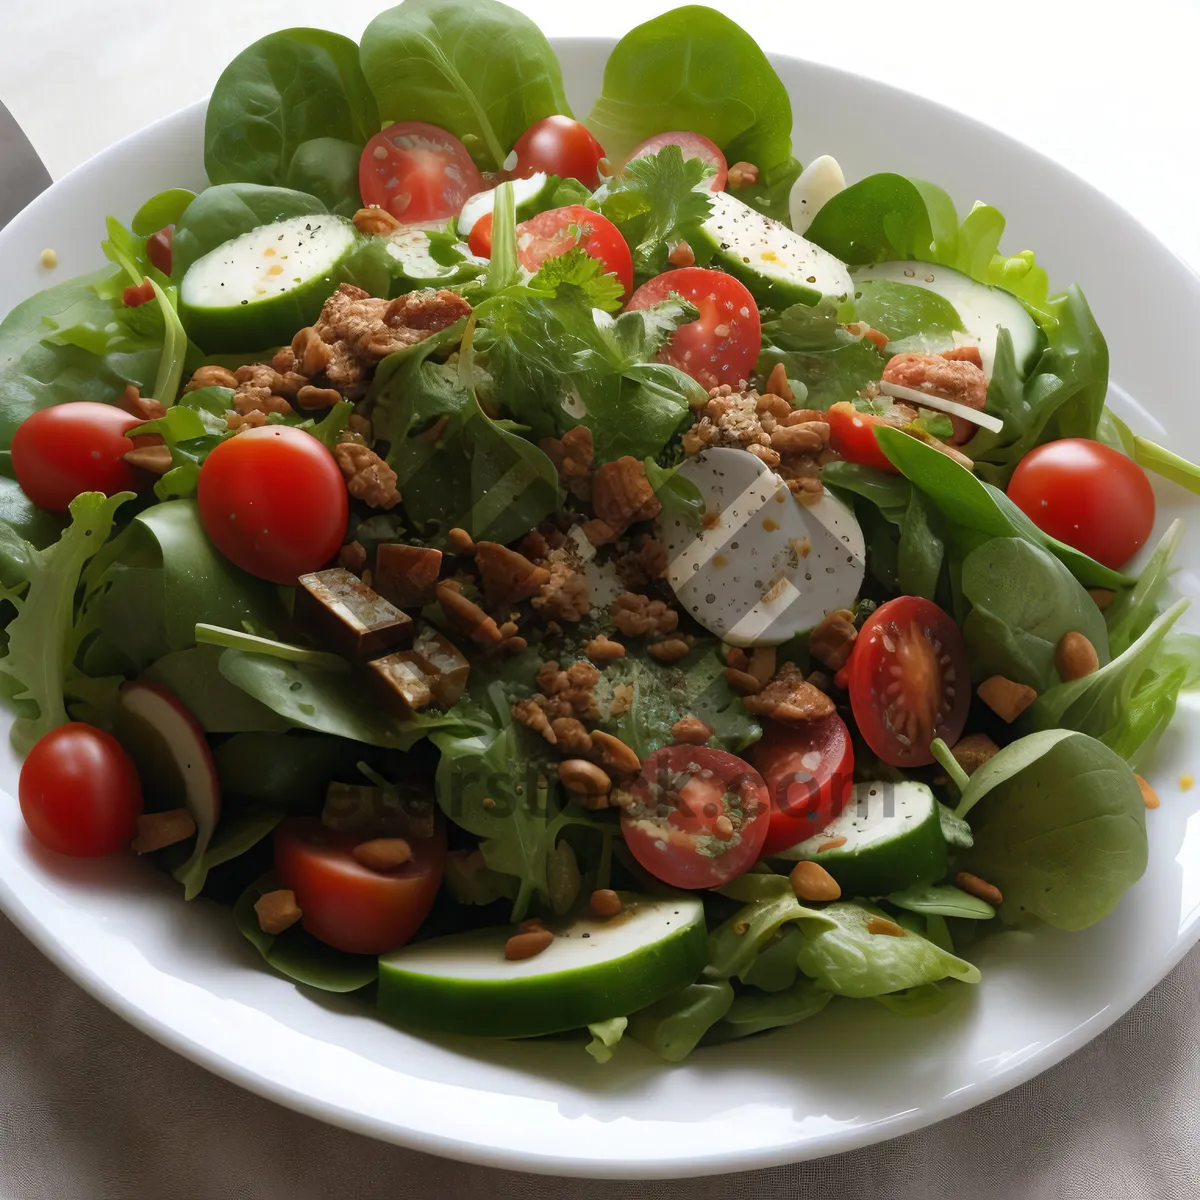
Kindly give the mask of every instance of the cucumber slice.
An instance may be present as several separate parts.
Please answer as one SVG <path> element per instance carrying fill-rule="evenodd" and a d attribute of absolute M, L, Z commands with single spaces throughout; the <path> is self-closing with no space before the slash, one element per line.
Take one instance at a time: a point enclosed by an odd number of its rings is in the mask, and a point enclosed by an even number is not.
<path fill-rule="evenodd" d="M 852 282 L 847 266 L 822 248 L 810 242 L 780 222 L 766 216 L 724 192 L 711 193 L 712 213 L 701 227 L 700 238 L 712 248 L 713 264 L 721 267 L 742 281 L 761 305 L 782 309 L 797 303 L 813 306 L 825 296 L 839 302 L 851 294 Z"/>
<path fill-rule="evenodd" d="M 1025 373 L 1031 368 L 1042 343 L 1041 330 L 1018 299 L 1002 289 L 983 284 L 956 270 L 937 264 L 915 261 L 894 261 L 853 267 L 854 302 L 861 318 L 874 324 L 876 319 L 895 319 L 900 312 L 923 313 L 927 308 L 917 296 L 905 302 L 904 291 L 909 287 L 934 293 L 946 303 L 928 318 L 939 327 L 933 340 L 943 350 L 947 336 L 955 346 L 974 345 L 979 347 L 985 373 L 990 380 L 994 363 L 998 330 L 1004 328 L 1010 332 L 1017 368 Z M 906 340 L 905 346 L 888 346 L 889 351 L 911 350 L 919 352 L 921 335 L 905 322 L 891 329 L 885 324 L 875 326 L 894 340 Z M 955 312 L 959 320 L 951 326 L 947 310 Z M 929 352 L 938 352 L 932 343 Z"/>
<path fill-rule="evenodd" d="M 505 943 L 514 931 L 509 927 L 483 929 L 407 946 L 380 958 L 378 1005 L 383 1016 L 398 1023 L 431 1032 L 492 1037 L 524 1037 L 560 1032 L 636 1011 L 694 982 L 707 962 L 707 942 L 702 902 L 694 897 L 656 898 L 620 893 L 625 907 L 620 915 L 604 921 L 588 913 L 554 929 L 557 936 L 548 948 L 533 958 L 509 962 L 504 955 Z"/>
<path fill-rule="evenodd" d="M 521 222 L 553 206 L 553 197 L 560 181 L 558 177 L 554 177 L 538 172 L 526 178 L 511 180 L 516 210 L 516 221 Z M 496 188 L 477 193 L 466 201 L 457 220 L 458 236 L 467 240 L 480 217 L 493 213 L 496 193 Z"/>
<path fill-rule="evenodd" d="M 210 354 L 288 343 L 299 329 L 314 322 L 327 298 L 347 276 L 346 265 L 360 239 L 352 222 L 342 217 L 323 213 L 296 217 L 256 228 L 225 243 L 193 262 L 182 279 L 179 296 L 179 314 L 191 339 Z"/>
<path fill-rule="evenodd" d="M 397 263 L 399 277 L 406 286 L 401 286 L 401 292 L 431 286 L 444 287 L 463 283 L 478 276 L 487 266 L 487 260 L 474 256 L 464 242 L 451 242 L 445 237 L 440 238 L 441 243 L 436 249 L 429 230 L 413 227 L 403 227 L 389 236 L 386 245 L 387 253 Z"/>
<path fill-rule="evenodd" d="M 894 784 L 878 782 L 856 784 L 850 802 L 840 815 L 821 832 L 776 855 L 790 861 L 818 861 L 837 880 L 845 897 L 884 895 L 943 878 L 949 860 L 936 800 L 928 786 L 911 780 Z M 826 851 L 820 848 L 831 843 L 837 843 Z"/>

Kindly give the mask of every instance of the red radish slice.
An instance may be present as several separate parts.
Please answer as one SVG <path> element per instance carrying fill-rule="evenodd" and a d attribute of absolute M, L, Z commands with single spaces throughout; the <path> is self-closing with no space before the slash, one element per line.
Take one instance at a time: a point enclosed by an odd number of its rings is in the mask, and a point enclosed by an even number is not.
<path fill-rule="evenodd" d="M 129 682 L 120 687 L 121 706 L 137 726 L 132 732 L 133 756 L 140 766 L 142 757 L 152 757 L 180 779 L 183 792 L 182 799 L 197 826 L 196 844 L 191 857 L 174 874 L 185 885 L 185 899 L 193 899 L 202 888 L 206 872 L 201 869 L 201 861 L 216 828 L 221 809 L 221 792 L 217 768 L 202 727 L 186 707 L 171 693 L 159 685 L 141 682 Z"/>

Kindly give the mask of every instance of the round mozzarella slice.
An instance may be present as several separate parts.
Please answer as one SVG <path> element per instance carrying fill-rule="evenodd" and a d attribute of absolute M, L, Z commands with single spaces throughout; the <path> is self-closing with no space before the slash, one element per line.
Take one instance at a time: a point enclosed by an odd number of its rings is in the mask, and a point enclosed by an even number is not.
<path fill-rule="evenodd" d="M 815 626 L 827 612 L 854 604 L 864 577 L 865 549 L 861 527 L 848 507 L 827 493 L 816 505 L 803 506 L 792 495 L 783 479 L 752 454 L 736 448 L 713 448 L 683 463 L 678 472 L 698 487 L 705 500 L 706 527 L 698 531 L 678 518 L 663 518 L 663 536 L 669 551 L 668 579 L 681 605 L 704 627 L 733 646 L 775 645 Z"/>

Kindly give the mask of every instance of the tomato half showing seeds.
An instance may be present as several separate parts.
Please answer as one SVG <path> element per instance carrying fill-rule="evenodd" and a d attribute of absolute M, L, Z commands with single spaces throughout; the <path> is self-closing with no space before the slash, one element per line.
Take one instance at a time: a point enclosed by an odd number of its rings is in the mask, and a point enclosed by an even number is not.
<path fill-rule="evenodd" d="M 707 388 L 728 384 L 736 390 L 740 382 L 750 377 L 761 350 L 761 324 L 757 304 L 745 286 L 734 278 L 719 271 L 695 267 L 687 267 L 663 273 L 639 287 L 627 307 L 631 310 L 647 308 L 666 300 L 674 292 L 699 309 L 699 318 L 678 328 L 657 356 L 659 361 L 675 366 Z"/>
<path fill-rule="evenodd" d="M 11 447 L 13 468 L 20 486 L 34 504 L 49 511 L 65 512 L 74 498 L 87 491 L 98 491 L 110 496 L 122 491 L 136 491 L 152 478 L 122 459 L 136 444 L 124 435 L 141 423 L 139 419 L 114 406 L 93 402 L 71 402 L 43 409 L 29 416 L 17 429 Z"/>
<path fill-rule="evenodd" d="M 128 848 L 135 836 L 143 804 L 140 781 L 132 759 L 113 736 L 90 725 L 76 722 L 61 726 L 44 735 L 33 747 L 21 768 L 18 787 L 21 812 L 33 838 L 52 851 L 76 857 L 100 857 Z"/>
<path fill-rule="evenodd" d="M 1009 498 L 1043 531 L 1113 569 L 1121 568 L 1149 538 L 1155 518 L 1155 496 L 1145 472 L 1133 461 L 1112 448 L 1088 439 L 1070 438 L 1047 443 L 1029 452 L 1018 465 L 1007 487 Z"/>
<path fill-rule="evenodd" d="M 844 460 L 868 466 L 891 473 L 899 473 L 882 450 L 875 435 L 875 429 L 889 424 L 877 415 L 857 411 L 853 404 L 843 401 L 833 405 L 827 410 L 825 418 L 829 426 L 830 447 Z"/>
<path fill-rule="evenodd" d="M 462 142 L 448 131 L 424 122 L 409 121 L 393 124 L 372 137 L 367 143 L 360 158 L 359 185 L 363 204 L 379 206 L 404 223 L 417 223 L 440 220 L 458 214 L 467 198 L 485 189 L 482 177 Z"/>
<path fill-rule="evenodd" d="M 965 724 L 972 693 L 965 645 L 958 625 L 940 607 L 923 598 L 903 595 L 879 607 L 863 625 L 844 671 L 855 720 L 870 749 L 887 764 L 909 768 L 934 762 L 929 746 L 936 737 L 952 745 L 957 741 Z"/>
<path fill-rule="evenodd" d="M 852 793 L 854 758 L 851 740 L 846 725 L 836 713 L 795 727 L 764 720 L 762 737 L 749 751 L 748 757 L 764 778 L 770 799 L 770 823 L 761 853 L 765 857 L 778 853 L 821 831 L 840 814 Z"/>
<path fill-rule="evenodd" d="M 244 431 L 217 446 L 204 462 L 199 475 L 197 498 L 206 532 L 221 553 L 247 572 L 279 584 L 294 585 L 299 575 L 322 568 L 339 552 L 348 522 L 347 488 L 335 458 L 321 442 L 306 432 L 294 428 L 270 425 Z"/>
<path fill-rule="evenodd" d="M 524 179 L 540 172 L 565 178 L 575 178 L 592 190 L 599 186 L 600 180 L 598 165 L 604 154 L 603 147 L 582 123 L 566 116 L 553 115 L 536 122 L 523 133 L 514 146 L 516 165 L 509 174 L 511 179 Z"/>
<path fill-rule="evenodd" d="M 628 297 L 632 291 L 633 271 L 631 252 L 624 238 L 614 224 L 602 215 L 580 205 L 571 205 L 543 212 L 516 226 L 517 253 L 521 266 L 534 273 L 549 259 L 561 256 L 578 247 L 602 264 L 607 272 L 616 276 Z M 491 222 L 487 229 L 490 237 Z"/>
<path fill-rule="evenodd" d="M 633 803 L 621 813 L 622 831 L 628 848 L 640 864 L 655 877 L 677 888 L 694 889 L 717 886 L 745 873 L 759 858 L 770 821 L 769 798 L 763 777 L 743 759 L 716 749 L 679 745 L 659 749 L 647 758 L 632 788 Z"/>
<path fill-rule="evenodd" d="M 652 136 L 635 147 L 626 160 L 626 165 L 636 159 L 657 154 L 667 145 L 676 145 L 680 147 L 684 160 L 698 158 L 714 168 L 715 172 L 709 183 L 710 190 L 716 192 L 724 189 L 727 182 L 728 170 L 726 158 L 718 146 L 708 138 L 690 131 L 669 131 Z"/>
<path fill-rule="evenodd" d="M 413 856 L 405 863 L 382 871 L 359 864 L 350 852 L 366 839 L 356 833 L 327 829 L 317 818 L 296 818 L 283 821 L 276 831 L 274 846 L 275 870 L 282 884 L 295 893 L 304 929 L 324 943 L 351 953 L 379 955 L 403 945 L 414 935 L 431 910 L 441 882 L 446 850 L 444 826 L 430 838 L 408 839 Z"/>

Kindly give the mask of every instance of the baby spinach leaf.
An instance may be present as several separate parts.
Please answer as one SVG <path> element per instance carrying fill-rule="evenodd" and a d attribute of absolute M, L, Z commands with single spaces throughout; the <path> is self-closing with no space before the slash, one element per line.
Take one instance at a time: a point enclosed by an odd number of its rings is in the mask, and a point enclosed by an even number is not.
<path fill-rule="evenodd" d="M 272 833 L 285 815 L 282 809 L 255 807 L 242 812 L 223 816 L 218 828 L 194 869 L 194 877 L 197 881 L 194 895 L 198 893 L 209 870 L 243 855 Z"/>
<path fill-rule="evenodd" d="M 692 1052 L 707 1032 L 729 1012 L 734 1000 L 734 992 L 730 982 L 723 980 L 694 983 L 629 1016 L 628 1035 L 668 1062 L 681 1062 Z"/>
<path fill-rule="evenodd" d="M 1114 751 L 1092 737 L 1063 728 L 1028 735 L 1004 748 L 974 773 L 957 811 L 970 817 L 976 845 L 962 856 L 963 867 L 996 885 L 1005 896 L 1000 915 L 1011 924 L 1033 916 L 1064 930 L 1084 929 L 1109 913 L 1129 886 L 1140 878 L 1148 861 L 1144 803 L 1134 773 Z"/>
<path fill-rule="evenodd" d="M 147 667 L 139 678 L 161 685 L 174 694 L 209 733 L 230 733 L 265 730 L 284 730 L 290 727 L 286 720 L 227 681 L 219 672 L 220 647 L 199 645 L 165 654 Z"/>
<path fill-rule="evenodd" d="M 939 294 L 927 288 L 882 280 L 861 280 L 856 285 L 854 295 L 854 313 L 856 320 L 864 321 L 885 335 L 893 342 L 915 335 L 925 335 L 942 330 L 951 331 L 963 329 L 961 319 L 951 303 Z"/>
<path fill-rule="evenodd" d="M 361 65 L 385 124 L 406 119 L 425 121 L 449 130 L 461 139 L 482 168 L 498 171 L 519 136 L 536 121 L 556 113 L 570 115 L 557 58 L 538 26 L 526 16 L 494 0 L 407 0 L 377 16 L 367 27 L 361 41 Z"/>
<path fill-rule="evenodd" d="M 897 562 L 897 582 L 902 592 L 934 599 L 937 592 L 945 556 L 945 547 L 942 529 L 944 523 L 940 512 L 921 491 L 914 489 L 899 527 L 900 533 Z"/>
<path fill-rule="evenodd" d="M 379 974 L 376 957 L 345 953 L 320 942 L 297 924 L 278 935 L 265 934 L 260 927 L 254 905 L 261 896 L 277 887 L 278 883 L 269 874 L 252 883 L 240 896 L 233 910 L 234 920 L 240 932 L 259 951 L 267 965 L 297 983 L 335 993 L 346 993 L 358 990 L 374 982 Z"/>
<path fill-rule="evenodd" d="M 606 63 L 602 92 L 586 122 L 614 161 L 623 160 L 634 146 L 653 134 L 671 130 L 688 130 L 707 136 L 721 148 L 729 162 L 747 161 L 759 166 L 760 173 L 791 164 L 792 111 L 787 91 L 756 41 L 729 18 L 708 7 L 689 5 L 669 11 L 634 28 L 619 41 Z"/>
<path fill-rule="evenodd" d="M 1091 642 L 1102 665 L 1109 661 L 1107 629 L 1100 609 L 1063 563 L 1041 547 L 1018 538 L 993 538 L 969 554 L 962 562 L 961 591 L 972 606 L 962 626 L 975 682 L 999 674 L 1043 692 L 1059 682 L 1054 660 L 1059 639 L 1070 630 L 1083 634 Z"/>
<path fill-rule="evenodd" d="M 331 137 L 318 137 L 300 144 L 293 155 L 282 183 L 287 188 L 313 195 L 331 212 L 351 218 L 363 205 L 359 190 L 359 165 L 363 148 L 360 144 Z"/>
<path fill-rule="evenodd" d="M 238 54 L 220 75 L 208 105 L 205 129 L 205 169 L 212 184 L 243 183 L 292 186 L 294 177 L 320 182 L 321 190 L 345 198 L 345 145 L 353 151 L 355 168 L 363 145 L 379 128 L 378 111 L 360 67 L 358 45 L 342 35 L 316 29 L 296 28 L 267 35 Z M 353 181 L 353 196 L 357 202 L 357 181 Z"/>
<path fill-rule="evenodd" d="M 694 483 L 678 474 L 679 466 L 663 467 L 652 458 L 648 457 L 642 462 L 646 475 L 667 516 L 677 517 L 698 530 L 702 526 L 705 504 L 702 493 Z"/>
<path fill-rule="evenodd" d="M 951 996 L 937 984 L 931 983 L 891 994 L 874 997 L 875 1001 L 900 1017 L 927 1017 L 941 1012 L 950 1001 Z"/>
<path fill-rule="evenodd" d="M 716 1044 L 755 1034 L 769 1029 L 789 1026 L 815 1015 L 823 1009 L 833 997 L 831 993 L 806 978 L 799 978 L 787 989 L 771 994 L 744 992 L 737 994 L 722 1019 L 710 1028 L 703 1040 L 704 1045 Z"/>
<path fill-rule="evenodd" d="M 854 997 L 873 997 L 906 990 L 953 977 L 967 983 L 978 983 L 981 974 L 975 966 L 942 949 L 916 933 L 894 936 L 870 932 L 867 927 L 871 919 L 884 915 L 876 908 L 838 901 L 819 910 L 823 923 L 805 922 L 801 927 L 806 937 L 797 959 L 800 970 L 829 992 Z"/>
<path fill-rule="evenodd" d="M 148 237 L 167 226 L 176 224 L 183 212 L 195 197 L 196 193 L 184 188 L 174 188 L 158 193 L 145 202 L 133 217 L 130 226 L 133 233 L 140 237 Z"/>
<path fill-rule="evenodd" d="M 376 753 L 357 741 L 315 734 L 247 731 L 222 741 L 213 751 L 225 794 L 298 811 L 318 811 L 325 799 L 329 782 L 365 782 L 356 765 L 361 761 L 377 757 Z"/>
<path fill-rule="evenodd" d="M 915 181 L 893 173 L 881 173 L 866 177 L 827 200 L 813 219 L 805 236 L 847 263 L 853 265 L 901 259 L 929 260 L 934 237 L 925 200 Z"/>
<path fill-rule="evenodd" d="M 708 948 L 709 960 L 704 979 L 726 979 L 747 974 L 758 956 L 784 925 L 790 922 L 810 923 L 819 928 L 831 927 L 834 923 L 825 914 L 826 910 L 813 909 L 800 904 L 785 876 L 764 875 L 744 878 L 753 883 L 761 880 L 764 884 L 761 895 L 752 899 L 709 934 Z"/>
<path fill-rule="evenodd" d="M 978 920 L 985 920 L 995 916 L 995 909 L 988 903 L 956 887 L 948 885 L 926 884 L 918 885 L 890 894 L 885 898 L 895 906 L 924 916 L 933 915 Z"/>

